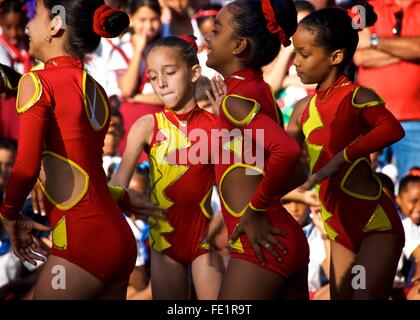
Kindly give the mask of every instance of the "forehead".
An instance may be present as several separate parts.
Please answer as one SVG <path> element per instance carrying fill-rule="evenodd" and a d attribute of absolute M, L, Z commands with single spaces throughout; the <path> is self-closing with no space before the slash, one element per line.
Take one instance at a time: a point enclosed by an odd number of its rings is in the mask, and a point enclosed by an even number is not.
<path fill-rule="evenodd" d="M 296 48 L 300 47 L 304 47 L 315 46 L 315 41 L 314 43 L 315 35 L 316 35 L 315 31 L 309 29 L 301 25 L 299 25 L 296 32 L 295 33 L 292 38 L 293 38 L 293 43 L 295 47 Z"/>
<path fill-rule="evenodd" d="M 147 57 L 147 64 L 149 69 L 157 69 L 165 66 L 174 65 L 180 65 L 183 61 L 181 57 L 181 53 L 179 48 L 174 47 L 156 46 L 150 52 Z"/>
<path fill-rule="evenodd" d="M 229 5 L 226 5 L 218 12 L 215 19 L 216 25 L 221 25 L 224 27 L 230 27 L 231 14 L 229 9 Z"/>
<path fill-rule="evenodd" d="M 1 150 L 0 148 L 0 161 L 9 161 L 13 158 L 14 154 L 14 152 L 10 150 L 2 148 Z"/>

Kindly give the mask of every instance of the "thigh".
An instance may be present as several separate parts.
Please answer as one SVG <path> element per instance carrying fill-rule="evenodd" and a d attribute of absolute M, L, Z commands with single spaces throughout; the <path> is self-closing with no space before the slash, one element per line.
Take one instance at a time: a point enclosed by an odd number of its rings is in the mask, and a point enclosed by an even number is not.
<path fill-rule="evenodd" d="M 353 289 L 351 283 L 353 276 L 351 270 L 356 260 L 357 255 L 339 243 L 335 241 L 331 241 L 331 252 L 330 275 L 330 281 L 331 299 L 333 300 L 352 299 L 353 293 Z"/>
<path fill-rule="evenodd" d="M 96 299 L 102 291 L 104 287 L 103 283 L 98 279 L 87 271 L 63 258 L 55 256 L 49 256 L 43 267 L 35 288 L 34 295 L 34 300 L 81 300 Z"/>
<path fill-rule="evenodd" d="M 125 300 L 127 295 L 127 293 L 128 279 L 123 281 L 109 284 L 106 285 L 97 299 L 100 300 Z"/>
<path fill-rule="evenodd" d="M 192 264 L 192 274 L 194 286 L 198 300 L 216 300 L 218 296 L 220 289 L 223 277 L 224 269 L 223 258 L 218 252 L 214 251 L 209 253 L 201 255 L 194 260 Z"/>
<path fill-rule="evenodd" d="M 166 255 L 157 252 L 151 249 L 151 278 L 153 299 L 158 300 L 181 300 L 190 299 L 191 294 L 190 286 L 190 282 L 188 270 L 185 266 L 172 259 Z"/>
<path fill-rule="evenodd" d="M 388 299 L 391 291 L 397 268 L 398 262 L 402 252 L 403 242 L 399 236 L 391 233 L 385 233 L 383 234 L 376 234 L 366 237 L 363 241 L 357 257 L 356 264 L 365 270 L 365 289 L 359 289 L 354 291 L 354 299 Z"/>
<path fill-rule="evenodd" d="M 222 284 L 218 299 L 223 300 L 251 300 L 274 299 L 278 298 L 283 290 L 286 283 L 286 279 L 280 275 L 265 269 L 256 264 L 243 260 L 231 257 Z"/>

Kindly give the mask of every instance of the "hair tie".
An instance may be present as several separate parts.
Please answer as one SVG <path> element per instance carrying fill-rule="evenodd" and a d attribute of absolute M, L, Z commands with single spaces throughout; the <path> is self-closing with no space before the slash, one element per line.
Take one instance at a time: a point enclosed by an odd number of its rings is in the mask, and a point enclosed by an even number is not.
<path fill-rule="evenodd" d="M 194 37 L 190 35 L 181 35 L 177 36 L 178 38 L 183 40 L 187 42 L 197 51 L 198 51 L 198 47 Z"/>
<path fill-rule="evenodd" d="M 271 5 L 270 0 L 262 0 L 262 9 L 264 16 L 264 17 L 267 22 L 267 29 L 268 29 L 270 33 L 278 35 L 281 43 L 286 47 L 290 45 L 291 43 L 290 39 L 289 38 L 285 33 L 281 26 L 277 23 L 274 10 L 273 9 Z"/>
<path fill-rule="evenodd" d="M 192 19 L 197 20 L 198 18 L 212 16 L 216 16 L 218 12 L 218 10 L 199 10 L 196 14 L 192 16 Z"/>
<path fill-rule="evenodd" d="M 414 168 L 410 170 L 409 171 L 406 176 L 415 176 L 420 177 L 420 168 Z"/>
<path fill-rule="evenodd" d="M 119 10 L 114 8 L 112 8 L 104 4 L 99 7 L 95 10 L 93 22 L 93 28 L 96 34 L 102 37 L 107 38 L 111 38 L 115 37 L 115 36 L 106 30 L 104 25 L 108 17 L 119 12 Z"/>

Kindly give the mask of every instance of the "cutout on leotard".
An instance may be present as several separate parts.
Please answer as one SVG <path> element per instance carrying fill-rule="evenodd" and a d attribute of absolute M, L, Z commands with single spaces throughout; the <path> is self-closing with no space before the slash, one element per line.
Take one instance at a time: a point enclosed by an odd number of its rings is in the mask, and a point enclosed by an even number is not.
<path fill-rule="evenodd" d="M 348 170 L 341 183 L 341 187 L 344 192 L 353 197 L 366 200 L 376 200 L 380 197 L 382 185 L 378 177 L 374 173 L 371 168 L 369 161 L 365 158 L 360 158 L 353 163 Z"/>
<path fill-rule="evenodd" d="M 258 186 L 261 182 L 264 174 L 260 168 L 244 164 L 234 164 L 225 171 L 220 181 L 219 190 L 220 197 L 225 207 L 230 214 L 236 217 L 242 216 Z M 257 174 L 249 174 L 248 169 L 256 173 Z"/>
<path fill-rule="evenodd" d="M 109 116 L 109 111 L 108 102 L 99 86 L 94 79 L 92 79 L 85 71 L 83 74 L 83 90 L 85 101 L 85 110 L 91 125 L 94 130 L 98 131 L 102 130 L 105 126 Z"/>
<path fill-rule="evenodd" d="M 89 178 L 87 173 L 78 165 L 74 162 L 50 151 L 45 151 L 43 155 L 41 172 L 40 173 L 40 184 L 48 200 L 60 210 L 68 210 L 77 204 L 87 192 Z"/>

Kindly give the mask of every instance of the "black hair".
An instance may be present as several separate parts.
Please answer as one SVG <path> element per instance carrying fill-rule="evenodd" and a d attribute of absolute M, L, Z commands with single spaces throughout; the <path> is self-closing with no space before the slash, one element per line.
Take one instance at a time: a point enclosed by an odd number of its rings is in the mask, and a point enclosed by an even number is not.
<path fill-rule="evenodd" d="M 315 8 L 313 4 L 308 1 L 302 0 L 296 0 L 295 3 L 295 5 L 297 12 L 307 11 L 311 13 L 315 11 Z"/>
<path fill-rule="evenodd" d="M 138 10 L 143 7 L 148 7 L 160 16 L 161 16 L 161 7 L 158 1 L 156 0 L 132 0 L 128 8 L 128 11 L 130 15 L 134 14 Z"/>
<path fill-rule="evenodd" d="M 170 36 L 168 37 L 162 38 L 154 42 L 150 47 L 147 53 L 150 53 L 154 48 L 159 47 L 175 48 L 179 50 L 189 69 L 195 65 L 199 65 L 199 61 L 197 55 L 197 47 L 188 41 L 187 41 L 176 36 Z M 191 42 L 195 41 L 193 36 L 187 36 L 191 38 Z"/>
<path fill-rule="evenodd" d="M 278 55 L 280 48 L 280 40 L 279 36 L 270 32 L 267 28 L 267 23 L 262 10 L 261 0 L 237 0 L 228 4 L 228 8 L 232 14 L 231 24 L 236 35 L 240 37 L 246 37 L 251 44 L 250 51 L 244 63 L 250 67 L 258 69 L 270 63 Z M 293 0 L 271 0 L 271 6 L 275 13 L 276 20 L 288 38 L 292 36 L 296 30 L 297 26 L 297 13 Z"/>
<path fill-rule="evenodd" d="M 212 89 L 210 79 L 204 76 L 200 76 L 196 83 L 195 91 L 195 95 L 196 101 L 208 100 L 208 97 L 206 91 L 212 92 Z"/>
<path fill-rule="evenodd" d="M 352 18 L 348 15 L 347 11 L 339 8 L 325 8 L 314 12 L 305 17 L 300 23 L 305 29 L 315 32 L 315 44 L 320 47 L 322 47 L 331 52 L 332 52 L 338 49 L 344 49 L 344 57 L 341 65 L 344 69 L 350 62 L 354 54 L 358 44 L 359 39 L 358 34 L 358 30 L 354 28 Z M 365 19 L 366 26 L 373 26 L 377 19 L 377 16 L 371 5 L 367 4 L 365 7 L 366 14 Z"/>
<path fill-rule="evenodd" d="M 199 14 L 200 11 L 204 11 L 211 10 L 220 11 L 222 7 L 220 4 L 207 4 L 209 5 L 205 5 L 201 6 L 197 12 Z M 199 28 L 207 19 L 212 18 L 213 18 L 214 20 L 215 16 L 198 16 L 196 20 L 196 21 Z"/>
<path fill-rule="evenodd" d="M 20 0 L 5 0 L 0 6 L 0 15 L 3 16 L 9 13 L 21 13 L 25 15 L 26 16 L 27 11 L 24 2 Z"/>
<path fill-rule="evenodd" d="M 50 12 L 50 17 L 51 19 L 60 14 L 64 14 L 58 10 L 53 12 L 52 13 L 53 8 L 60 8 L 56 6 L 62 6 L 65 10 L 65 27 L 69 37 L 68 44 L 66 50 L 72 55 L 84 60 L 85 55 L 93 51 L 98 47 L 101 38 L 93 29 L 94 22 L 93 21 L 95 11 L 105 2 L 102 0 L 43 0 L 45 6 Z M 121 34 L 128 26 L 129 22 L 129 17 L 123 12 L 121 11 L 116 14 L 110 15 L 106 20 L 104 24 L 105 30 L 110 34 L 115 37 Z"/>
<path fill-rule="evenodd" d="M 376 173 L 376 174 L 380 181 L 381 181 L 383 188 L 388 189 L 391 193 L 393 196 L 395 193 L 395 186 L 391 178 L 387 175 L 383 173 L 380 172 Z"/>
<path fill-rule="evenodd" d="M 412 175 L 408 175 L 401 179 L 399 187 L 399 192 L 398 192 L 400 195 L 407 190 L 410 183 L 420 183 L 420 176 Z"/>
<path fill-rule="evenodd" d="M 8 150 L 14 153 L 16 153 L 17 149 L 17 141 L 13 139 L 6 138 L 2 138 L 1 140 L 0 138 L 0 149 L 3 149 Z"/>

